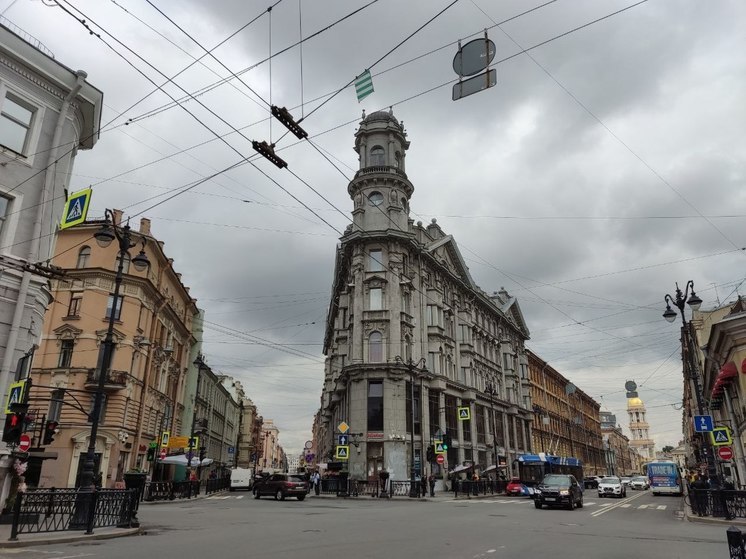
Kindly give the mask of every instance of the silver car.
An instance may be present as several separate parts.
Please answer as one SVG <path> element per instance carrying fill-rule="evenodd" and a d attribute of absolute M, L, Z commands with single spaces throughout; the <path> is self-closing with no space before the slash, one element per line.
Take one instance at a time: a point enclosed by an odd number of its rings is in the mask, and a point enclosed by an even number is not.
<path fill-rule="evenodd" d="M 650 486 L 649 481 L 646 477 L 642 476 L 638 476 L 632 478 L 629 484 L 629 487 L 634 490 L 648 490 Z"/>
<path fill-rule="evenodd" d="M 622 482 L 620 478 L 615 476 L 607 476 L 599 481 L 598 490 L 598 496 L 601 498 L 608 496 L 609 497 L 626 497 L 626 487 Z"/>

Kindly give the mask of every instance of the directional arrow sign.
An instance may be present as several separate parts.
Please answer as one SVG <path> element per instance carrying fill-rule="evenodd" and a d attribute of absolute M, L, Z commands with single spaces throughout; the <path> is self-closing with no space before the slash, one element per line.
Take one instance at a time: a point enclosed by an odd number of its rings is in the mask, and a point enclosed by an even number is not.
<path fill-rule="evenodd" d="M 458 407 L 458 419 L 463 421 L 465 420 L 469 420 L 470 418 L 470 408 L 468 407 Z"/>
<path fill-rule="evenodd" d="M 694 423 L 694 428 L 696 432 L 713 432 L 713 421 L 712 416 L 708 415 L 695 415 L 693 419 Z"/>
<path fill-rule="evenodd" d="M 338 445 L 339 445 L 343 446 L 348 445 L 348 440 L 349 436 L 345 434 L 341 434 L 343 435 L 338 435 Z"/>

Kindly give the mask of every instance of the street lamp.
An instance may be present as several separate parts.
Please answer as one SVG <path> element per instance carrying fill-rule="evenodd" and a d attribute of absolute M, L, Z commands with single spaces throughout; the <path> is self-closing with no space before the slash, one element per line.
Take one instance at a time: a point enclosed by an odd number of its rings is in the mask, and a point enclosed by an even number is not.
<path fill-rule="evenodd" d="M 496 423 L 496 419 L 494 405 L 494 399 L 499 393 L 496 383 L 491 382 L 487 382 L 485 388 L 485 393 L 490 396 L 490 400 L 492 419 L 493 445 L 494 455 L 495 475 L 497 480 L 497 470 L 499 466 L 497 442 Z"/>
<path fill-rule="evenodd" d="M 694 383 L 694 390 L 697 403 L 698 415 L 704 415 L 704 409 L 702 391 L 700 383 L 700 377 L 695 352 L 693 336 L 691 329 L 691 321 L 687 322 L 684 312 L 687 304 L 695 311 L 699 310 L 702 301 L 695 293 L 693 280 L 688 280 L 683 293 L 676 282 L 675 298 L 668 294 L 663 297 L 666 304 L 666 308 L 662 316 L 670 323 L 675 321 L 677 314 L 671 307 L 671 303 L 678 308 L 682 321 L 682 360 L 685 372 Z M 702 443 L 708 470 L 708 476 L 713 483 L 718 483 L 717 471 L 710 445 L 707 437 L 703 432 L 702 437 Z"/>
<path fill-rule="evenodd" d="M 415 362 L 411 358 L 405 361 L 399 356 L 395 356 L 395 361 L 405 365 L 409 371 L 411 380 L 410 385 L 411 413 L 412 426 L 410 432 L 411 457 L 410 458 L 410 490 L 409 497 L 416 498 L 419 496 L 419 490 L 416 486 L 415 451 L 414 439 L 415 423 L 415 410 L 414 387 L 415 374 L 421 367 L 425 373 L 427 370 L 424 366 L 426 362 L 425 358 L 421 358 L 420 360 Z"/>
<path fill-rule="evenodd" d="M 93 491 L 95 474 L 95 456 L 97 433 L 100 420 L 100 413 L 107 375 L 110 368 L 113 355 L 113 337 L 114 325 L 118 315 L 119 296 L 123 275 L 124 258 L 129 256 L 129 250 L 138 244 L 132 242 L 131 230 L 128 223 L 121 227 L 114 222 L 114 213 L 106 209 L 106 221 L 102 228 L 93 235 L 100 247 L 107 248 L 115 238 L 119 244 L 115 284 L 107 331 L 104 341 L 103 355 L 100 369 L 98 373 L 98 382 L 95 394 L 93 410 L 91 414 L 91 430 L 88 447 L 80 478 L 80 486 L 83 491 Z M 145 241 L 143 238 L 141 252 L 131 260 L 137 271 L 144 271 L 150 264 L 144 250 Z"/>

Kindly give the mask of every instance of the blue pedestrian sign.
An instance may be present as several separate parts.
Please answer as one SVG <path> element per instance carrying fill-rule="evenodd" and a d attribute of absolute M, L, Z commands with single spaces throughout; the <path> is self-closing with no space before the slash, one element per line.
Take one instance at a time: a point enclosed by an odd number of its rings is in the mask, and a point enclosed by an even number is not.
<path fill-rule="evenodd" d="M 348 440 L 349 436 L 345 434 L 341 434 L 339 435 L 338 436 L 338 445 L 343 446 L 349 445 L 348 444 Z"/>
<path fill-rule="evenodd" d="M 695 415 L 693 421 L 694 419 L 694 426 L 695 432 L 712 432 L 714 428 L 712 416 L 708 415 Z"/>

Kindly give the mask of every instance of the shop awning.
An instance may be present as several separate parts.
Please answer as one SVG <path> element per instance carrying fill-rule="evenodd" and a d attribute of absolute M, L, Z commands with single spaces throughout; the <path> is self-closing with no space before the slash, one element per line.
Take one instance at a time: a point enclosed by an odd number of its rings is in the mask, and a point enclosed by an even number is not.
<path fill-rule="evenodd" d="M 722 381 L 724 383 L 730 382 L 737 377 L 738 371 L 736 365 L 732 361 L 725 364 L 720 370 L 716 380 Z"/>

